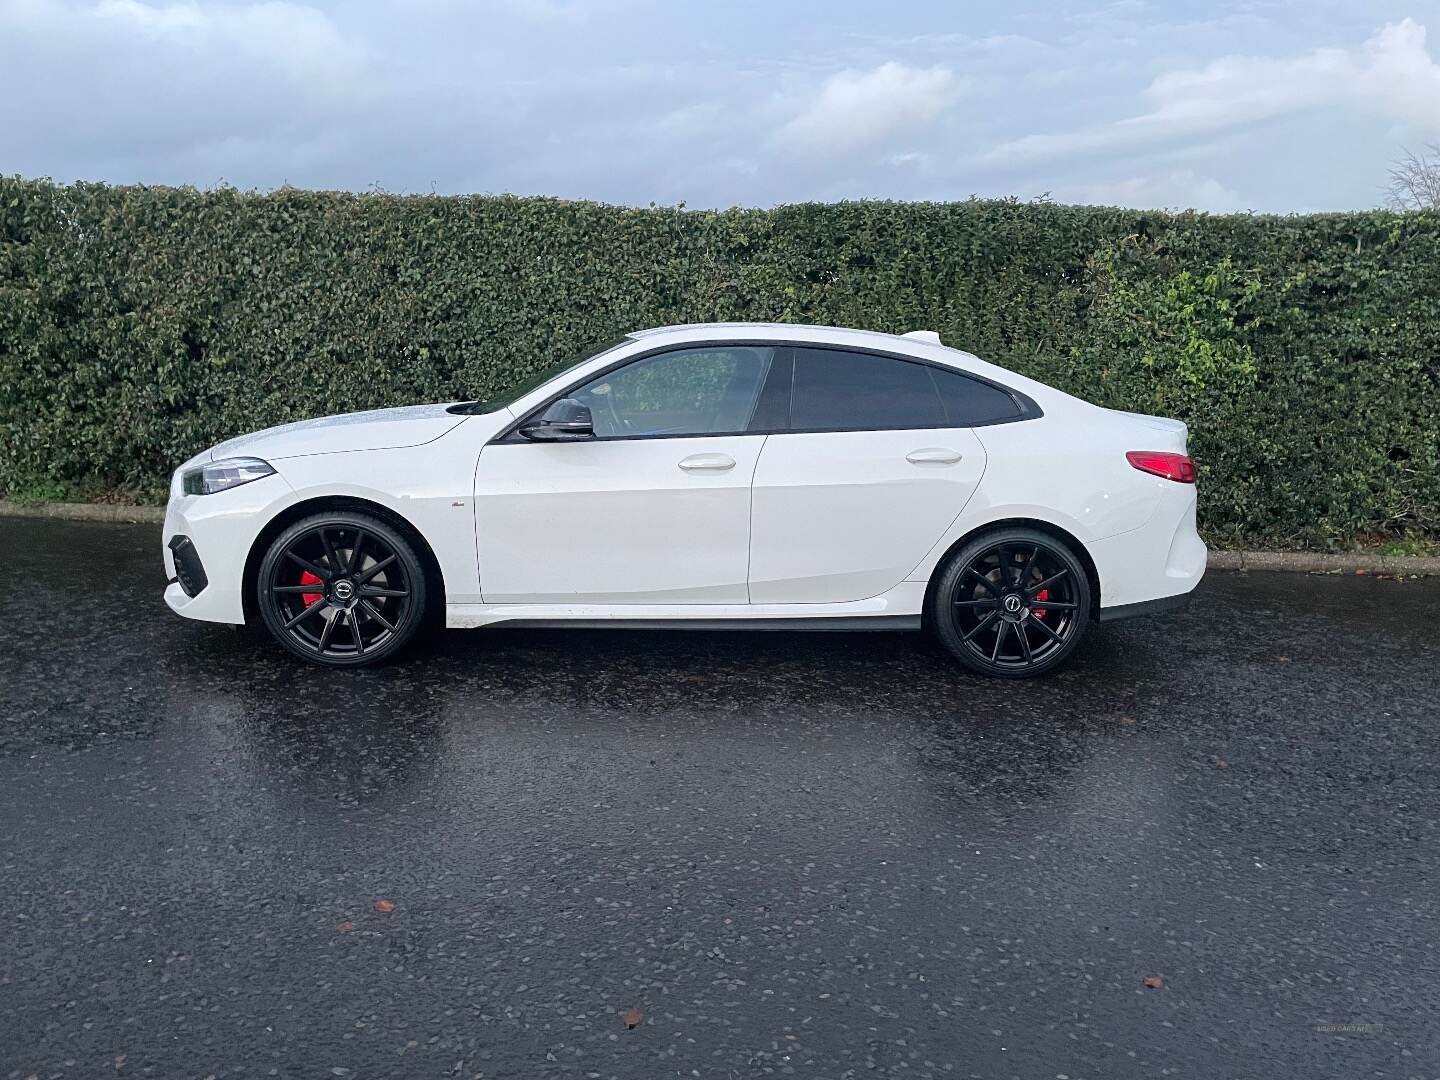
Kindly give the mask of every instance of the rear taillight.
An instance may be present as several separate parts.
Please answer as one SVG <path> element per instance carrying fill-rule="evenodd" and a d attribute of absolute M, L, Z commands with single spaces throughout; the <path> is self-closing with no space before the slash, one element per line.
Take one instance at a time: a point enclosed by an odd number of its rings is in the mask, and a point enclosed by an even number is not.
<path fill-rule="evenodd" d="M 1147 451 L 1131 451 L 1126 454 L 1127 461 L 1136 469 L 1180 483 L 1195 483 L 1196 477 L 1195 466 L 1188 456 L 1176 453 Z"/>

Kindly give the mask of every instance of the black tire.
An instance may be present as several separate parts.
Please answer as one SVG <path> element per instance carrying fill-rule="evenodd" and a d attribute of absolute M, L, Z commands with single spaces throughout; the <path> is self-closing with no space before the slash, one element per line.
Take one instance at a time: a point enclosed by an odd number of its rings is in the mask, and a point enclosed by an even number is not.
<path fill-rule="evenodd" d="M 1002 527 L 977 535 L 944 563 L 930 600 L 929 623 L 941 642 L 962 665 L 982 675 L 1009 678 L 1035 677 L 1053 671 L 1064 663 L 1084 636 L 1090 622 L 1091 590 L 1083 564 L 1067 544 L 1044 532 L 1021 527 Z"/>
<path fill-rule="evenodd" d="M 270 634 L 283 648 L 308 661 L 326 667 L 357 667 L 377 663 L 393 656 L 408 644 L 425 621 L 426 589 L 424 567 L 409 540 L 384 520 L 365 513 L 343 511 L 307 517 L 289 526 L 272 542 L 263 559 L 254 584 L 257 607 Z"/>

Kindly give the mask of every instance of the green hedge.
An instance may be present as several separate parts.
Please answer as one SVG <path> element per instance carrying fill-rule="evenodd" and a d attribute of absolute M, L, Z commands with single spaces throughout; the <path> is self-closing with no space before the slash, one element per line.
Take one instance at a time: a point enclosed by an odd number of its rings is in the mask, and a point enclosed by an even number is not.
<path fill-rule="evenodd" d="M 989 201 L 934 204 L 863 202 L 712 213 L 506 197 L 433 197 L 112 187 L 0 178 L 0 491 L 68 495 L 118 490 L 157 497 L 173 464 L 218 439 L 299 417 L 400 403 L 481 396 L 508 381 L 638 327 L 699 320 L 807 321 L 894 331 L 935 328 L 946 341 L 1100 403 L 1189 420 L 1203 487 L 1203 526 L 1220 541 L 1322 544 L 1388 533 L 1440 534 L 1440 216 L 1375 212 L 1297 217 L 1211 216 Z"/>

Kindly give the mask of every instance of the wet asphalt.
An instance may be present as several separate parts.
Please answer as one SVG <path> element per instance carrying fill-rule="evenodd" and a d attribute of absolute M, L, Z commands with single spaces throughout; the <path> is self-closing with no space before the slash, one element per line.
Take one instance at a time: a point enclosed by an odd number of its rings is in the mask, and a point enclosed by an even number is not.
<path fill-rule="evenodd" d="M 259 637 L 177 619 L 164 606 L 156 529 L 0 519 L 6 563 L 0 647 L 0 1077 L 1029 1077 L 1433 1077 L 1440 1073 L 1440 923 L 1437 919 L 1440 581 L 1212 573 L 1188 613 L 1098 628 L 1061 675 L 1022 685 L 969 678 L 919 634 L 477 631 L 441 633 L 394 667 L 338 674 L 304 667 Z"/>

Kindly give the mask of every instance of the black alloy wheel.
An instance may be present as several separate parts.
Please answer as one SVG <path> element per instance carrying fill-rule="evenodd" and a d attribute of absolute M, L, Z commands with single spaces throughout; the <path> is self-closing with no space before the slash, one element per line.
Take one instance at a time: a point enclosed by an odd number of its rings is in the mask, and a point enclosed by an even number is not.
<path fill-rule="evenodd" d="M 262 562 L 255 585 L 259 610 L 270 633 L 285 648 L 308 661 L 327 666 L 358 666 L 378 662 L 404 647 L 421 625 L 426 602 L 424 570 L 411 545 L 390 525 L 365 513 L 316 515 L 293 524 L 275 539 Z"/>
<path fill-rule="evenodd" d="M 1006 528 L 983 534 L 968 544 L 947 563 L 932 597 L 931 622 L 941 641 L 960 662 L 976 672 L 993 676 L 1021 678 L 1042 674 L 1059 666 L 1077 646 L 1090 622 L 1091 592 L 1085 570 L 1068 546 L 1048 534 L 1025 528 Z"/>

